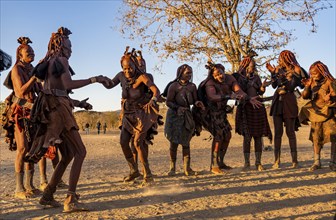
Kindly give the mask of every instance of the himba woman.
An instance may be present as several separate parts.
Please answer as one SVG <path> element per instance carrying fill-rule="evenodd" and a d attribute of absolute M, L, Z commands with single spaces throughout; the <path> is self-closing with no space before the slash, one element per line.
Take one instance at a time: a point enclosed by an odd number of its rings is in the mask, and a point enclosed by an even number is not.
<path fill-rule="evenodd" d="M 278 60 L 278 66 L 274 66 L 268 63 L 265 65 L 271 74 L 272 78 L 272 87 L 276 89 L 271 106 L 270 115 L 273 116 L 274 128 L 274 151 L 275 161 L 272 167 L 276 169 L 280 167 L 281 146 L 283 131 L 283 124 L 286 129 L 286 134 L 289 140 L 289 145 L 291 150 L 292 164 L 292 168 L 298 168 L 297 147 L 297 143 L 295 131 L 297 130 L 299 125 L 298 118 L 298 108 L 297 99 L 294 93 L 294 91 L 298 86 L 302 88 L 301 79 L 307 77 L 306 71 L 302 68 L 300 66 L 296 59 L 295 55 L 290 50 L 285 50 L 280 53 Z"/>
<path fill-rule="evenodd" d="M 88 210 L 84 205 L 78 202 L 79 196 L 76 192 L 77 185 L 79 178 L 83 162 L 86 155 L 86 150 L 78 131 L 79 129 L 72 112 L 74 105 L 74 101 L 67 96 L 71 90 L 80 88 L 96 82 L 102 83 L 106 87 L 109 82 L 108 78 L 102 76 L 92 77 L 88 79 L 76 80 L 71 79 L 74 73 L 69 65 L 68 59 L 70 58 L 72 52 L 71 47 L 71 42 L 69 38 L 71 32 L 68 28 L 60 27 L 56 33 L 52 33 L 48 46 L 48 51 L 45 58 L 40 63 L 40 65 L 35 74 L 40 78 L 44 80 L 43 89 L 39 94 L 32 110 L 32 121 L 37 127 L 32 148 L 26 156 L 26 160 L 33 161 L 38 161 L 45 153 L 50 146 L 57 146 L 62 156 L 61 160 L 58 164 L 54 171 L 50 181 L 44 191 L 42 197 L 39 201 L 41 205 L 49 205 L 55 207 L 61 206 L 53 197 L 57 185 L 61 179 L 69 163 L 73 160 L 70 172 L 69 181 L 69 186 L 64 204 L 64 212 L 71 212 Z M 87 102 L 82 104 L 87 106 Z"/>
<path fill-rule="evenodd" d="M 16 179 L 16 184 L 15 197 L 23 199 L 31 197 L 40 192 L 33 186 L 34 163 L 24 163 L 24 156 L 27 152 L 31 144 L 32 135 L 31 131 L 30 116 L 32 106 L 37 97 L 37 94 L 42 87 L 35 76 L 31 76 L 30 74 L 33 69 L 32 63 L 35 56 L 34 51 L 29 44 L 33 42 L 27 37 L 21 37 L 17 40 L 21 45 L 17 48 L 16 55 L 16 62 L 6 79 L 4 85 L 14 91 L 6 100 L 11 104 L 9 113 L 9 119 L 14 121 L 14 136 L 15 141 L 9 141 L 13 144 L 12 146 L 16 145 L 15 173 Z M 39 165 L 41 176 L 41 183 L 46 182 L 45 163 L 45 158 L 40 161 Z M 22 183 L 25 174 L 25 184 Z M 24 170 L 24 164 L 26 169 Z"/>
<path fill-rule="evenodd" d="M 258 108 L 254 108 L 249 102 L 245 102 L 238 105 L 236 113 L 235 123 L 235 127 L 236 132 L 244 137 L 243 144 L 243 148 L 244 158 L 245 162 L 244 167 L 245 170 L 250 169 L 250 154 L 251 142 L 252 138 L 254 139 L 255 157 L 255 163 L 256 169 L 260 171 L 265 170 L 261 163 L 262 147 L 262 137 L 267 137 L 272 141 L 272 135 L 268 121 L 265 106 L 263 105 Z M 257 100 L 261 101 L 263 100 L 259 97 L 264 94 L 267 82 L 262 83 L 260 78 L 256 71 L 256 65 L 253 56 L 247 56 L 243 58 L 240 64 L 238 72 L 233 74 L 237 81 L 240 87 L 248 96 L 253 97 L 258 96 Z"/>
<path fill-rule="evenodd" d="M 134 50 L 129 53 L 127 48 L 120 61 L 122 69 L 112 80 L 108 88 L 113 88 L 119 84 L 121 84 L 122 90 L 122 104 L 120 144 L 125 157 L 130 169 L 130 174 L 123 179 L 127 182 L 131 181 L 140 176 L 137 164 L 130 146 L 130 142 L 132 141 L 143 168 L 143 175 L 144 179 L 143 184 L 151 184 L 154 180 L 149 166 L 148 155 L 148 145 L 147 141 L 156 133 L 155 127 L 158 122 L 159 105 L 156 103 L 160 97 L 160 91 L 151 79 L 151 77 L 144 70 L 139 59 L 136 55 Z"/>
<path fill-rule="evenodd" d="M 310 169 L 312 171 L 319 169 L 321 169 L 320 154 L 324 144 L 331 142 L 331 157 L 329 165 L 331 170 L 336 171 L 336 80 L 330 73 L 327 66 L 319 60 L 310 66 L 309 72 L 311 77 L 302 81 L 305 87 L 302 93 L 302 98 L 310 100 L 306 105 L 302 107 L 299 116 L 301 122 L 305 124 L 309 121 L 311 122 L 311 129 L 309 139 L 313 142 L 314 154 L 314 162 Z"/>
<path fill-rule="evenodd" d="M 231 75 L 225 74 L 225 67 L 221 64 L 214 64 L 210 62 L 205 66 L 208 70 L 208 75 L 206 79 L 200 83 L 198 90 L 200 99 L 201 99 L 206 107 L 205 111 L 201 113 L 202 115 L 198 121 L 201 121 L 203 127 L 210 132 L 213 137 L 211 153 L 211 164 L 210 169 L 213 174 L 222 174 L 224 169 L 230 169 L 232 168 L 224 163 L 224 159 L 231 137 L 231 132 L 232 128 L 227 118 L 227 103 L 229 99 L 237 99 L 241 102 L 249 102 L 256 108 L 262 105 L 255 97 L 251 98 L 244 93 L 239 86 L 235 78 Z M 200 94 L 204 94 L 206 98 L 202 98 Z"/>
<path fill-rule="evenodd" d="M 175 175 L 176 169 L 177 149 L 179 144 L 182 144 L 182 149 L 184 173 L 187 176 L 196 174 L 195 173 L 190 166 L 190 141 L 195 132 L 195 123 L 190 109 L 191 105 L 204 109 L 204 104 L 197 99 L 197 86 L 191 81 L 193 72 L 191 66 L 184 64 L 177 68 L 176 79 L 168 84 L 163 95 L 166 97 L 166 103 L 169 108 L 167 112 L 164 132 L 166 137 L 170 143 L 170 169 L 167 175 Z"/>

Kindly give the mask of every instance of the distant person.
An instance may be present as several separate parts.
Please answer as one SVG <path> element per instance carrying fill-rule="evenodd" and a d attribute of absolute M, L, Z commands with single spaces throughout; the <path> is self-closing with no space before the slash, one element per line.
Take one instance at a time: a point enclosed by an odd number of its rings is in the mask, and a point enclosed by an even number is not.
<path fill-rule="evenodd" d="M 106 121 L 103 126 L 103 133 L 106 134 L 107 126 Z"/>
<path fill-rule="evenodd" d="M 54 195 L 57 185 L 60 181 L 68 165 L 73 160 L 70 172 L 69 181 L 69 185 L 64 203 L 64 212 L 72 212 L 89 210 L 84 205 L 78 202 L 79 197 L 76 190 L 86 152 L 85 146 L 78 131 L 79 129 L 73 114 L 74 102 L 70 99 L 68 95 L 71 90 L 81 88 L 93 83 L 98 82 L 107 86 L 109 82 L 107 78 L 102 76 L 98 76 L 87 79 L 73 80 L 72 76 L 74 73 L 68 62 L 72 52 L 69 36 L 72 32 L 68 29 L 61 26 L 56 33 L 52 33 L 48 46 L 48 51 L 45 58 L 41 62 L 41 68 L 45 65 L 45 69 L 38 70 L 35 74 L 44 80 L 43 90 L 39 94 L 36 104 L 32 110 L 32 120 L 38 128 L 30 152 L 26 155 L 25 159 L 29 161 L 37 161 L 45 154 L 49 147 L 57 145 L 61 153 L 62 158 L 55 169 L 51 178 L 39 202 L 42 205 L 48 205 L 56 207 L 62 205 L 54 199 Z"/>
<path fill-rule="evenodd" d="M 85 131 L 88 136 L 89 133 L 89 127 L 90 127 L 89 123 L 86 123 L 85 126 Z"/>
<path fill-rule="evenodd" d="M 197 99 L 197 86 L 191 81 L 193 72 L 192 68 L 186 64 L 182 64 L 177 70 L 176 79 L 168 84 L 163 95 L 166 97 L 166 103 L 169 108 L 167 112 L 166 121 L 164 131 L 166 137 L 170 142 L 170 169 L 168 173 L 169 176 L 175 175 L 178 144 L 182 144 L 183 165 L 185 176 L 195 175 L 195 171 L 193 171 L 190 165 L 191 158 L 190 153 L 190 141 L 195 131 L 195 123 L 190 109 L 191 105 L 194 105 L 203 109 L 204 109 L 204 104 Z"/>
<path fill-rule="evenodd" d="M 336 82 L 335 78 L 331 75 L 327 66 L 321 62 L 317 61 L 311 65 L 309 71 L 311 78 L 303 80 L 302 81 L 305 87 L 304 91 L 302 93 L 302 98 L 310 100 L 307 104 L 302 107 L 299 116 L 301 122 L 308 125 L 307 121 L 311 121 L 311 129 L 309 139 L 313 142 L 314 152 L 314 162 L 310 169 L 312 171 L 319 169 L 321 169 L 320 155 L 324 144 L 331 142 L 331 157 L 329 166 L 332 171 L 336 171 Z"/>
<path fill-rule="evenodd" d="M 102 122 L 98 121 L 96 126 L 98 135 L 100 134 L 101 124 L 101 123 Z"/>
<path fill-rule="evenodd" d="M 299 65 L 293 52 L 285 50 L 280 53 L 278 60 L 278 66 L 274 66 L 266 62 L 266 67 L 271 74 L 272 78 L 272 86 L 275 90 L 274 96 L 271 107 L 270 114 L 273 118 L 274 128 L 274 163 L 272 167 L 274 169 L 278 169 L 280 165 L 281 145 L 284 127 L 285 127 L 287 137 L 288 137 L 292 160 L 292 168 L 297 168 L 298 166 L 297 141 L 295 131 L 297 131 L 299 126 L 298 115 L 298 106 L 297 99 L 293 91 L 298 87 L 304 88 L 301 81 L 306 75 L 306 71 Z"/>

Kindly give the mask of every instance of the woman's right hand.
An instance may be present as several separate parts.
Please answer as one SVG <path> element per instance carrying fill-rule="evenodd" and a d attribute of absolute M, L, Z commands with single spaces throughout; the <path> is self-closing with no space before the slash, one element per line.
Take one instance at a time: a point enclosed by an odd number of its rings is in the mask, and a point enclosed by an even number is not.
<path fill-rule="evenodd" d="M 262 106 L 262 101 L 261 103 L 258 99 L 257 101 L 258 96 L 253 96 L 255 97 L 251 97 L 251 99 L 249 101 L 252 105 L 254 109 L 257 108 L 258 108 Z"/>
<path fill-rule="evenodd" d="M 311 78 L 305 78 L 301 80 L 301 82 L 305 87 L 309 87 L 310 86 L 312 81 Z"/>
<path fill-rule="evenodd" d="M 97 81 L 98 82 L 102 84 L 104 84 L 102 85 L 106 88 L 110 88 L 111 84 L 112 84 L 112 80 L 105 76 L 100 75 L 96 77 Z"/>
<path fill-rule="evenodd" d="M 273 64 L 272 66 L 268 61 L 266 64 L 266 68 L 269 69 L 267 70 L 273 74 L 275 73 L 276 68 Z"/>

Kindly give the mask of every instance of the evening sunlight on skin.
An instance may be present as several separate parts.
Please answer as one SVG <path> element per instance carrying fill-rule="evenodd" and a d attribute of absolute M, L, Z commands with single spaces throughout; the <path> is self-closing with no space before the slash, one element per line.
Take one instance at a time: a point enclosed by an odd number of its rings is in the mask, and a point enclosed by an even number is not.
<path fill-rule="evenodd" d="M 1 1 L 1 49 L 13 57 L 13 65 L 1 73 L 0 108 L 3 117 L 0 138 L 0 196 L 0 219 L 193 219 L 264 219 L 299 218 L 310 219 L 334 217 L 336 157 L 336 82 L 333 74 L 335 70 L 335 18 L 334 1 L 317 0 L 292 1 L 264 0 L 192 0 L 54 1 Z M 303 26 L 302 21 L 312 26 Z"/>
<path fill-rule="evenodd" d="M 112 78 L 121 71 L 120 56 L 128 44 L 132 48 L 141 49 L 147 62 L 147 71 L 153 75 L 157 86 L 162 91 L 175 74 L 176 68 L 182 64 L 174 58 L 170 58 L 162 63 L 155 52 L 149 47 L 139 48 L 144 44 L 141 39 L 128 40 L 126 35 L 120 34 L 120 23 L 116 17 L 120 17 L 119 10 L 123 11 L 126 7 L 122 1 L 77 1 L 69 2 L 63 1 L 61 5 L 56 1 L 37 2 L 33 1 L 1 1 L 1 31 L 0 35 L 1 43 L 1 49 L 14 58 L 17 45 L 16 39 L 21 36 L 29 36 L 32 41 L 35 54 L 34 66 L 45 56 L 47 49 L 47 43 L 50 37 L 50 33 L 62 25 L 68 27 L 73 31 L 72 40 L 72 54 L 70 61 L 75 72 L 74 79 L 88 78 L 93 75 L 105 75 Z M 286 25 L 295 30 L 292 35 L 297 39 L 284 48 L 279 48 L 279 52 L 283 49 L 287 49 L 294 52 L 301 66 L 308 70 L 310 65 L 317 60 L 323 61 L 329 68 L 334 76 L 336 56 L 335 45 L 335 1 L 329 2 L 334 8 L 323 10 L 314 18 L 317 25 L 317 33 L 310 33 L 310 27 L 302 23 L 290 23 Z M 108 111 L 120 109 L 120 101 L 121 87 L 111 90 L 107 90 L 97 84 L 83 89 L 78 89 L 71 97 L 80 100 L 89 97 L 94 111 Z M 197 85 L 203 80 L 207 72 L 204 67 L 205 63 L 195 61 L 186 63 L 193 67 L 193 82 Z M 0 101 L 4 101 L 11 91 L 1 85 L 10 70 L 1 73 Z M 272 89 L 266 89 L 265 97 L 273 94 Z M 232 66 L 228 63 L 223 64 L 229 73 Z M 265 73 L 267 72 L 265 66 L 258 67 Z M 27 11 L 29 11 L 29 22 L 21 22 L 27 19 Z M 220 58 L 214 62 L 223 62 Z M 271 64 L 276 64 L 276 61 L 271 61 Z"/>

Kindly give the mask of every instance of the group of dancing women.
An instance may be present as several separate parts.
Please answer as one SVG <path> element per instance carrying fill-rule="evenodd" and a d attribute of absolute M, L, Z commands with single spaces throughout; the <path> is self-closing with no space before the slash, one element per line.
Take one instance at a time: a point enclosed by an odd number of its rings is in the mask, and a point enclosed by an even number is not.
<path fill-rule="evenodd" d="M 227 118 L 232 109 L 228 104 L 228 100 L 236 100 L 235 132 L 243 136 L 244 170 L 252 169 L 250 162 L 251 142 L 253 138 L 255 157 L 255 169 L 261 171 L 265 169 L 262 164 L 262 137 L 273 139 L 264 102 L 271 99 L 272 103 L 270 111 L 274 124 L 274 160 L 273 169 L 280 169 L 281 145 L 284 128 L 289 141 L 293 169 L 299 167 L 296 132 L 300 124 L 312 124 L 309 139 L 313 142 L 314 162 L 309 169 L 313 171 L 321 168 L 321 150 L 324 144 L 331 142 L 331 156 L 329 166 L 332 171 L 336 171 L 336 81 L 324 63 L 317 61 L 310 66 L 308 73 L 302 68 L 291 51 L 285 50 L 280 53 L 277 66 L 267 63 L 266 67 L 272 79 L 262 81 L 256 70 L 255 54 L 242 58 L 238 71 L 232 74 L 226 74 L 224 66 L 209 61 L 205 66 L 208 72 L 206 79 L 197 86 L 192 82 L 193 68 L 185 63 L 177 68 L 176 78 L 169 82 L 162 94 L 155 84 L 153 76 L 146 71 L 146 63 L 140 51 L 126 49 L 120 61 L 122 70 L 111 79 L 105 76 L 97 76 L 79 80 L 71 79 L 75 73 L 68 61 L 72 53 L 69 29 L 62 27 L 51 35 L 46 55 L 35 67 L 31 66 L 35 56 L 28 37 L 20 37 L 18 41 L 20 45 L 16 52 L 16 61 L 3 84 L 13 91 L 6 99 L 7 107 L 4 113 L 3 126 L 6 131 L 6 140 L 11 150 L 16 150 L 15 167 L 15 176 L 16 182 L 15 197 L 25 199 L 36 196 L 40 191 L 33 186 L 34 163 L 39 163 L 42 195 L 39 201 L 41 205 L 57 207 L 62 205 L 53 198 L 57 187 L 67 187 L 66 197 L 63 206 L 63 212 L 72 212 L 89 210 L 84 204 L 79 202 L 80 197 L 76 190 L 86 152 L 73 112 L 74 106 L 89 110 L 93 107 L 85 100 L 79 101 L 69 97 L 72 91 L 94 83 L 99 83 L 109 90 L 120 84 L 122 89 L 120 119 L 119 123 L 121 148 L 130 169 L 129 174 L 122 180 L 129 183 L 142 175 L 144 185 L 154 182 L 148 159 L 148 149 L 158 131 L 158 126 L 164 124 L 164 135 L 169 140 L 170 164 L 168 175 L 172 176 L 176 174 L 177 149 L 180 144 L 182 148 L 184 175 L 189 176 L 197 174 L 191 167 L 190 141 L 195 136 L 199 136 L 202 130 L 207 130 L 212 135 L 210 170 L 212 174 L 221 174 L 231 168 L 224 159 L 231 139 L 232 128 Z M 303 90 L 301 96 L 309 101 L 299 111 L 296 94 L 299 88 Z M 51 158 L 54 170 L 49 182 L 46 176 L 46 158 Z M 168 108 L 165 123 L 159 111 L 159 104 L 165 102 Z M 70 171 L 69 181 L 66 185 L 62 179 L 67 166 L 73 161 Z M 267 86 L 272 86 L 275 90 L 274 95 L 268 99 L 263 97 Z M 139 170 L 138 160 L 142 166 L 142 174 Z"/>

